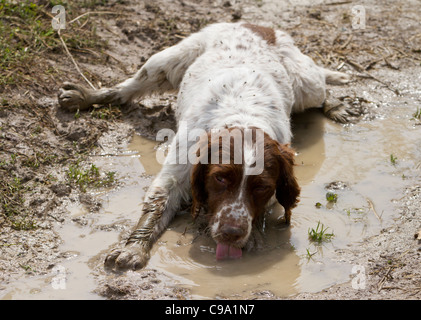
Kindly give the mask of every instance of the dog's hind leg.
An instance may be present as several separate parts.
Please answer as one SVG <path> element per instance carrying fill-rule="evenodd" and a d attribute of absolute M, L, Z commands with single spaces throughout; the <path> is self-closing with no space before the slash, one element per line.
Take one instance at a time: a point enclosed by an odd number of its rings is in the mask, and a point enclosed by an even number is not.
<path fill-rule="evenodd" d="M 166 49 L 152 56 L 133 77 L 128 79 L 112 88 L 105 88 L 98 90 L 88 89 L 76 84 L 66 82 L 60 90 L 58 95 L 58 99 L 60 106 L 70 111 L 81 110 L 87 109 L 94 104 L 109 104 L 120 105 L 125 104 L 136 98 L 155 93 L 161 93 L 173 90 L 177 90 L 186 70 L 195 60 L 199 56 L 204 52 L 206 45 L 203 35 L 199 33 L 190 36 L 174 46 Z"/>
<path fill-rule="evenodd" d="M 352 123 L 357 121 L 360 117 L 362 111 L 355 107 L 350 105 L 344 100 L 338 99 L 330 95 L 329 90 L 326 93 L 326 98 L 322 106 L 324 115 L 334 121 L 342 123 Z M 333 71 L 323 68 L 321 68 L 325 74 L 326 84 L 341 85 L 345 84 L 350 81 L 351 77 L 347 74 L 341 72 Z"/>

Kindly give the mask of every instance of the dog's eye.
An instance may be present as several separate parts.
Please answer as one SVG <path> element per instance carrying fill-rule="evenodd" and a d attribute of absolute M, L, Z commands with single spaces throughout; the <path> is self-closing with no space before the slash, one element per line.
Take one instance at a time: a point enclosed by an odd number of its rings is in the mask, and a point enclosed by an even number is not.
<path fill-rule="evenodd" d="M 253 189 L 255 192 L 262 193 L 267 191 L 271 188 L 269 186 L 265 185 L 261 185 L 259 186 L 258 186 Z"/>
<path fill-rule="evenodd" d="M 221 175 L 217 174 L 216 175 L 215 173 L 214 178 L 218 183 L 225 185 L 228 183 L 227 179 Z"/>

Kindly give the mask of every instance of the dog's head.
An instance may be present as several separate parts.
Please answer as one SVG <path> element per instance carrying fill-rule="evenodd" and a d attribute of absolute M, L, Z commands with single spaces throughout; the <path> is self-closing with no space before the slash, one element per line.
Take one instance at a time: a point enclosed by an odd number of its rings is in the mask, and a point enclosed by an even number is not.
<path fill-rule="evenodd" d="M 285 209 L 285 216 L 288 223 L 292 208 L 296 206 L 300 190 L 293 172 L 294 160 L 294 154 L 288 145 L 282 145 L 258 129 L 251 129 L 250 133 L 242 129 L 235 128 L 226 130 L 216 138 L 209 134 L 207 143 L 200 148 L 200 162 L 193 167 L 191 179 L 192 196 L 193 200 L 192 209 L 193 216 L 197 215 L 201 208 L 205 208 L 211 235 L 217 244 L 217 259 L 228 257 L 236 258 L 241 256 L 243 248 L 248 240 L 254 223 L 263 215 L 273 195 Z M 261 135 L 259 139 L 259 130 Z"/>

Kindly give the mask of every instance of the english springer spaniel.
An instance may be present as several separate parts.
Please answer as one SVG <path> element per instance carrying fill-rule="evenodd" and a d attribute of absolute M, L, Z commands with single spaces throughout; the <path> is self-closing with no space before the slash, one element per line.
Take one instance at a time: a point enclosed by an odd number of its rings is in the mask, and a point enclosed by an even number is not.
<path fill-rule="evenodd" d="M 216 244 L 216 259 L 240 258 L 245 250 L 249 250 L 263 244 L 261 228 L 265 213 L 277 200 L 285 209 L 285 223 L 290 224 L 291 211 L 297 204 L 300 190 L 293 172 L 294 162 L 294 152 L 290 147 L 291 138 L 290 115 L 312 107 L 321 107 L 326 97 L 326 83 L 343 84 L 349 81 L 348 75 L 319 67 L 295 46 L 291 37 L 284 32 L 243 22 L 214 24 L 151 57 L 133 77 L 112 88 L 90 90 L 75 84 L 65 83 L 58 96 L 60 105 L 69 110 L 86 109 L 95 104 L 126 104 L 136 98 L 172 90 L 178 90 L 178 105 L 176 111 L 178 130 L 171 142 L 166 159 L 161 170 L 146 193 L 139 222 L 123 248 L 114 249 L 105 259 L 105 266 L 113 270 L 137 269 L 146 266 L 152 246 L 185 202 L 192 202 L 192 216 L 201 216 L 208 220 L 208 229 Z M 329 113 L 332 118 L 341 114 Z"/>

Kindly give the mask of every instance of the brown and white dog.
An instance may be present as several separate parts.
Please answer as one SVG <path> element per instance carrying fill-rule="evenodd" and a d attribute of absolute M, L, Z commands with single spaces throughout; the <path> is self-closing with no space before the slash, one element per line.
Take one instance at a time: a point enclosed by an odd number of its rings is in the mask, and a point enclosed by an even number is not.
<path fill-rule="evenodd" d="M 178 130 L 173 138 L 161 171 L 154 180 L 145 197 L 140 219 L 124 248 L 115 249 L 106 257 L 105 266 L 114 270 L 137 269 L 146 265 L 151 247 L 178 211 L 182 203 L 192 201 L 192 216 L 207 215 L 211 235 L 216 243 L 216 259 L 241 257 L 243 248 L 249 250 L 261 244 L 262 239 L 260 230 L 265 212 L 276 200 L 285 208 L 285 220 L 289 225 L 292 209 L 297 205 L 300 189 L 293 173 L 294 153 L 289 146 L 291 139 L 290 116 L 292 112 L 299 112 L 311 107 L 321 107 L 326 97 L 326 83 L 342 84 L 348 82 L 348 75 L 318 67 L 308 56 L 301 53 L 286 33 L 268 28 L 240 22 L 236 23 L 222 23 L 211 25 L 185 39 L 176 45 L 152 56 L 134 76 L 113 88 L 90 90 L 67 82 L 59 92 L 60 105 L 70 110 L 85 109 L 94 104 L 110 103 L 123 104 L 146 95 L 178 89 L 178 104 L 176 112 Z"/>

